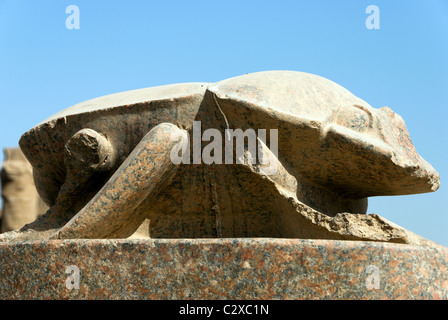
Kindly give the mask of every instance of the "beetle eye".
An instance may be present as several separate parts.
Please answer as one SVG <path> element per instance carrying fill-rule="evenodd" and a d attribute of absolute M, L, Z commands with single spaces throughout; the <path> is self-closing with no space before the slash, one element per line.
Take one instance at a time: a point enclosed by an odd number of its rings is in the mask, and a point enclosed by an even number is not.
<path fill-rule="evenodd" d="M 369 110 L 364 107 L 358 105 L 354 105 L 346 108 L 340 108 L 337 113 L 336 118 L 336 124 L 343 126 L 347 128 L 355 131 L 362 132 L 368 130 L 372 128 L 372 116 Z"/>

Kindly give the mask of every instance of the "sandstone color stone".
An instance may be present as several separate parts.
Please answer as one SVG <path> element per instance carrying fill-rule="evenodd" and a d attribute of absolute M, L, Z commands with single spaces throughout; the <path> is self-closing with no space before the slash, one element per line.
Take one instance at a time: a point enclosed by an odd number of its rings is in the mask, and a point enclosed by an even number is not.
<path fill-rule="evenodd" d="M 34 221 L 48 209 L 41 199 L 36 190 L 33 179 L 32 168 L 30 164 L 25 157 L 19 148 L 6 148 L 4 151 L 4 160 L 1 174 L 2 190 L 3 208 L 1 218 L 1 232 L 5 232 L 20 229 L 25 225 Z"/>
<path fill-rule="evenodd" d="M 432 192 L 439 188 L 439 175 L 414 149 L 402 118 L 388 108 L 375 109 L 335 83 L 311 74 L 287 71 L 271 71 L 245 75 L 215 83 L 189 83 L 137 90 L 93 99 L 63 110 L 25 133 L 20 140 L 21 147 L 34 168 L 37 189 L 50 208 L 41 218 L 18 231 L 0 235 L 0 268 L 5 273 L 0 279 L 0 298 L 7 299 L 368 299 L 448 299 L 448 250 L 374 214 L 366 215 L 367 197 Z M 257 136 L 257 149 L 246 145 L 240 154 L 236 143 L 229 148 L 216 142 L 230 141 L 233 133 L 229 129 L 279 130 Z M 214 153 L 229 156 L 230 163 L 216 163 L 200 156 L 212 144 Z M 183 150 L 182 161 L 173 161 L 173 151 Z M 275 160 L 277 170 L 271 171 L 263 159 Z M 69 271 L 80 272 L 73 278 Z M 189 163 L 187 153 L 195 157 Z"/>
<path fill-rule="evenodd" d="M 416 238 L 408 236 L 405 230 L 376 215 L 366 215 L 368 196 L 408 194 L 435 191 L 439 186 L 439 175 L 416 151 L 412 144 L 403 119 L 388 108 L 375 109 L 337 84 L 321 77 L 305 73 L 288 71 L 272 71 L 243 75 L 213 84 L 201 83 L 179 84 L 131 91 L 98 98 L 73 106 L 53 116 L 25 133 L 19 143 L 35 170 L 35 181 L 40 194 L 51 208 L 42 218 L 18 232 L 2 236 L 4 240 L 87 238 L 126 238 L 131 236 L 145 219 L 149 219 L 151 238 L 265 237 L 378 241 L 412 243 Z M 257 139 L 260 153 L 276 157 L 277 170 L 268 176 L 255 150 L 245 145 L 244 152 L 238 157 L 236 143 L 232 147 L 231 164 L 196 162 L 172 164 L 167 157 L 173 149 L 172 135 L 182 132 L 190 137 L 190 154 L 200 152 L 211 143 L 203 139 L 195 144 L 194 123 L 200 123 L 200 138 L 209 128 L 228 138 L 228 129 L 278 130 L 278 134 Z M 227 149 L 222 145 L 217 151 L 226 156 Z M 276 141 L 278 148 L 276 152 L 271 148 Z"/>

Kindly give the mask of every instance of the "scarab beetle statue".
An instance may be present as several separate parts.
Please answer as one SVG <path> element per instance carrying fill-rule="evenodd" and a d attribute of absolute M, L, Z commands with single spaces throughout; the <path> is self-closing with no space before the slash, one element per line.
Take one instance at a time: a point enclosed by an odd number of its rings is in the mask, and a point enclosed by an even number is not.
<path fill-rule="evenodd" d="M 151 238 L 270 237 L 411 242 L 409 232 L 375 214 L 366 214 L 368 196 L 416 194 L 434 191 L 439 187 L 439 175 L 415 150 L 402 118 L 387 107 L 376 109 L 334 82 L 312 74 L 289 71 L 269 71 L 243 75 L 216 83 L 190 83 L 170 85 L 124 92 L 93 99 L 63 110 L 26 132 L 20 140 L 20 146 L 33 167 L 35 183 L 40 195 L 50 207 L 46 214 L 20 230 L 2 235 L 2 240 L 89 238 L 128 238 L 143 226 Z M 264 137 L 258 136 L 256 152 L 244 143 L 243 153 L 237 154 L 237 143 L 225 144 L 236 139 L 237 128 L 239 133 L 256 132 L 270 133 Z M 268 174 L 262 161 L 248 161 L 262 154 L 268 155 L 276 164 L 275 170 Z M 226 162 L 216 156 L 230 153 L 234 162 Z M 182 161 L 174 161 L 173 154 L 181 157 Z M 242 140 L 250 140 L 247 134 Z"/>

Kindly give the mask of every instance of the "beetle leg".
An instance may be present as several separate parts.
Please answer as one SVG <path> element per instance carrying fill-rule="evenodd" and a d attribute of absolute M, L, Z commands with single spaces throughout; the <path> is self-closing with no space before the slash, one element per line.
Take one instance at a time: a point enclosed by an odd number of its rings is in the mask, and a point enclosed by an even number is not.
<path fill-rule="evenodd" d="M 64 150 L 64 162 L 66 169 L 65 181 L 60 188 L 58 195 L 53 205 L 49 208 L 45 214 L 41 216 L 35 221 L 25 226 L 17 231 L 13 231 L 0 235 L 0 241 L 18 241 L 44 239 L 47 238 L 68 222 L 97 192 L 105 182 L 110 175 L 110 169 L 114 166 L 116 159 L 116 152 L 114 148 L 107 138 L 101 134 L 91 129 L 85 128 L 77 132 L 66 142 Z"/>
<path fill-rule="evenodd" d="M 187 132 L 172 124 L 162 123 L 155 127 L 147 133 L 123 163 L 95 196 L 64 226 L 50 237 L 56 239 L 81 238 L 125 238 L 131 235 L 145 219 L 144 215 L 134 212 L 144 199 L 155 199 L 160 191 L 173 177 L 180 163 L 176 164 L 171 160 L 172 149 L 177 146 L 186 147 L 188 143 Z M 177 142 L 173 137 L 183 138 Z"/>

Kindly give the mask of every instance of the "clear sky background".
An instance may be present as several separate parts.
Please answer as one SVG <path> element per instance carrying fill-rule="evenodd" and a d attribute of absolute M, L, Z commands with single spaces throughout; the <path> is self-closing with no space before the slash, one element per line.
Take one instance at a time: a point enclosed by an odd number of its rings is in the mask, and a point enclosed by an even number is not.
<path fill-rule="evenodd" d="M 448 58 L 448 0 L 385 1 L 341 0 L 285 1 L 281 0 L 163 1 L 38 1 L 0 0 L 0 147 L 15 147 L 23 133 L 51 115 L 67 107 L 92 98 L 122 91 L 173 83 L 202 81 L 213 82 L 251 72 L 270 70 L 296 70 L 320 75 L 338 83 L 376 108 L 388 106 L 404 118 L 417 151 L 440 172 L 442 185 L 438 192 L 420 195 L 370 198 L 368 212 L 378 214 L 426 238 L 448 246 L 447 186 L 444 182 L 448 174 L 447 154 Z M 368 5 L 377 5 L 380 10 L 380 30 L 368 30 L 364 24 L 368 16 L 365 12 Z M 66 29 L 66 6 L 78 5 L 80 12 L 80 30 Z"/>

